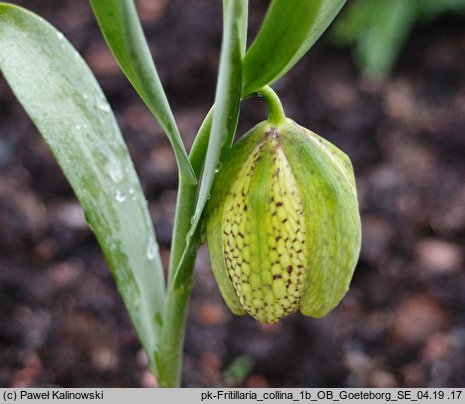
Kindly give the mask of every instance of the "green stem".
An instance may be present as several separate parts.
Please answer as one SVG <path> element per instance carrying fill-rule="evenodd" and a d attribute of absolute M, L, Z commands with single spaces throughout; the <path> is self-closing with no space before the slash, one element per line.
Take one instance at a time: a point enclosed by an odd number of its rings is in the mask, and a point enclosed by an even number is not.
<path fill-rule="evenodd" d="M 269 86 L 264 86 L 257 94 L 263 97 L 268 107 L 268 121 L 272 124 L 280 125 L 285 119 L 285 113 L 279 98 L 275 91 Z"/>
<path fill-rule="evenodd" d="M 188 305 L 192 288 L 175 289 L 169 285 L 165 317 L 165 323 L 163 328 L 161 348 L 157 356 L 159 363 L 159 367 L 158 383 L 160 387 L 180 387 L 181 376 L 182 354 Z M 189 263 L 193 271 L 195 260 L 195 255 L 194 259 Z"/>
<path fill-rule="evenodd" d="M 201 212 L 206 200 L 204 195 L 200 205 L 202 209 L 198 208 L 198 199 L 202 199 L 202 185 L 206 189 L 205 183 L 213 180 L 215 164 L 208 165 L 207 152 L 213 117 L 212 109 L 205 119 L 194 142 L 189 159 L 195 174 L 199 179 L 204 162 L 206 167 L 203 173 L 201 186 L 191 184 L 185 176 L 180 175 L 176 216 L 173 233 L 167 291 L 167 300 L 162 335 L 156 355 L 156 362 L 158 366 L 158 382 L 161 387 L 179 387 L 181 379 L 182 354 L 188 305 L 194 279 L 194 266 L 198 248 L 201 243 L 199 226 L 192 236 L 186 254 L 187 237 L 192 226 L 191 220 L 194 215 L 198 213 L 196 220 L 201 220 Z M 230 82 L 225 82 L 225 78 L 230 80 L 234 72 L 240 74 L 241 60 L 244 52 L 246 37 L 247 0 L 224 0 L 223 5 L 225 19 L 224 30 L 217 90 Z M 234 124 L 234 129 L 237 122 L 231 120 L 231 115 L 239 101 L 240 88 L 231 89 L 227 99 L 230 105 L 224 105 L 220 102 L 219 108 L 220 118 L 227 110 L 227 114 L 223 117 L 228 119 L 227 123 Z M 239 51 L 241 55 L 235 55 L 237 39 L 240 38 Z M 183 280 L 179 284 L 174 282 L 175 276 Z M 233 81 L 240 87 L 240 75 L 238 80 Z M 237 97 L 230 98 L 235 92 L 237 89 Z"/>
<path fill-rule="evenodd" d="M 163 328 L 159 356 L 160 363 L 159 368 L 158 382 L 160 387 L 180 387 L 182 356 L 182 350 L 184 339 L 185 325 L 189 300 L 192 287 L 180 289 L 175 289 L 172 284 L 173 273 L 178 264 L 185 246 L 185 236 L 189 230 L 190 226 L 190 218 L 195 207 L 195 200 L 197 187 L 191 185 L 184 178 L 180 178 L 175 222 L 174 227 L 172 249 L 170 259 L 170 267 L 167 290 L 167 298 L 165 316 L 165 322 Z M 186 268 L 192 273 L 194 269 L 195 259 L 195 253 L 190 261 L 186 263 Z"/>
<path fill-rule="evenodd" d="M 162 333 L 162 341 L 157 357 L 159 364 L 158 382 L 160 387 L 178 387 L 180 383 L 182 359 L 182 352 L 189 299 L 193 285 L 193 281 L 181 288 L 175 288 L 173 283 L 174 275 L 186 246 L 186 238 L 191 226 L 191 218 L 195 210 L 197 191 L 197 186 L 192 185 L 186 178 L 180 177 L 172 244 L 170 259 L 167 293 L 167 301 L 165 315 L 165 322 Z M 196 175 L 200 174 L 202 167 L 210 133 L 212 117 L 212 109 L 202 124 L 191 151 L 189 158 Z M 193 275 L 197 248 L 200 243 L 196 243 L 185 262 L 183 269 L 188 272 L 187 276 L 193 279 Z"/>

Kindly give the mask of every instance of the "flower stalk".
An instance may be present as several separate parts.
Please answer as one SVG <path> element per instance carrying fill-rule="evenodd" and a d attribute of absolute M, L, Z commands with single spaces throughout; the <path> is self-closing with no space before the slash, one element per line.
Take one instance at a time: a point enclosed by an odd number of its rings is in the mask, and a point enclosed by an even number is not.
<path fill-rule="evenodd" d="M 268 109 L 268 117 L 267 121 L 272 125 L 278 125 L 285 121 L 285 114 L 280 100 L 278 96 L 274 90 L 269 86 L 265 86 L 256 94 L 260 97 L 263 97 L 267 105 Z"/>

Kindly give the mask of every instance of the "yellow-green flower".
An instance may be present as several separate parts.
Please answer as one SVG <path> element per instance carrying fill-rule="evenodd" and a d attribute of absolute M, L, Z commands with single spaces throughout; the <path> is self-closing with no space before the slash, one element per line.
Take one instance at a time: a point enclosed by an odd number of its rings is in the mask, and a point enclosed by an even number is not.
<path fill-rule="evenodd" d="M 215 179 L 207 209 L 207 239 L 214 273 L 226 303 L 235 314 L 248 313 L 260 321 L 272 323 L 299 309 L 305 315 L 320 317 L 326 314 L 338 304 L 348 289 L 359 254 L 361 238 L 360 220 L 353 171 L 349 158 L 333 145 L 312 132 L 285 118 L 280 124 L 265 121 L 257 125 L 235 144 L 226 157 Z"/>

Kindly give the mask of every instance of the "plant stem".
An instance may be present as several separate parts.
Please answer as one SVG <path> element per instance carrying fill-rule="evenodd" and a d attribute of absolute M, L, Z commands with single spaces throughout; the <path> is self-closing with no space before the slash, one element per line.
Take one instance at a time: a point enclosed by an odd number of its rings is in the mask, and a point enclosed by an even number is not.
<path fill-rule="evenodd" d="M 166 321 L 162 336 L 162 346 L 159 357 L 161 361 L 159 380 L 159 387 L 180 387 L 181 377 L 181 373 L 184 338 L 188 307 L 192 287 L 181 289 L 175 289 L 169 286 L 165 317 Z M 193 270 L 195 260 L 195 255 L 190 264 Z"/>
<path fill-rule="evenodd" d="M 159 358 L 161 362 L 159 380 L 158 380 L 160 387 L 180 387 L 180 382 L 182 359 L 182 352 L 189 299 L 192 287 L 180 289 L 174 289 L 172 282 L 174 271 L 178 264 L 185 246 L 185 238 L 190 227 L 190 218 L 195 207 L 196 186 L 188 185 L 184 179 L 180 179 L 175 225 L 171 255 L 170 270 L 168 279 L 166 311 L 165 312 L 165 323 L 163 327 L 162 338 Z M 193 272 L 195 261 L 195 253 L 191 260 L 187 263 L 186 268 Z"/>
<path fill-rule="evenodd" d="M 272 124 L 280 125 L 285 119 L 285 113 L 279 98 L 275 91 L 269 86 L 264 86 L 257 94 L 263 97 L 268 106 L 268 121 Z"/>
<path fill-rule="evenodd" d="M 178 387 L 180 383 L 183 345 L 189 298 L 193 286 L 195 258 L 200 241 L 200 227 L 198 226 L 209 189 L 214 177 L 214 171 L 217 165 L 209 163 L 206 150 L 210 151 L 210 133 L 213 125 L 216 137 L 226 134 L 233 138 L 237 123 L 240 99 L 240 85 L 241 63 L 246 41 L 247 0 L 223 0 L 224 16 L 224 29 L 219 72 L 215 102 L 220 101 L 216 106 L 215 125 L 213 123 L 213 110 L 210 110 L 201 127 L 193 145 L 189 159 L 195 175 L 199 178 L 203 166 L 205 166 L 200 186 L 192 185 L 185 176 L 180 176 L 177 206 L 173 235 L 167 291 L 167 301 L 161 340 L 155 359 L 158 365 L 158 379 L 160 387 Z M 186 253 L 187 238 L 192 226 L 197 229 L 190 239 Z M 222 143 L 217 140 L 215 145 L 221 148 L 215 151 L 220 154 Z M 174 282 L 175 277 L 182 279 L 181 283 Z M 194 216 L 195 222 L 191 223 Z"/>
<path fill-rule="evenodd" d="M 194 214 L 197 194 L 197 188 L 184 178 L 180 177 L 172 244 L 171 252 L 167 291 L 167 301 L 165 315 L 165 323 L 163 327 L 162 340 L 158 357 L 160 363 L 159 367 L 158 382 L 160 387 L 179 387 L 181 374 L 182 354 L 188 305 L 193 284 L 193 280 L 181 288 L 175 288 L 173 283 L 174 275 L 181 260 L 186 244 L 186 238 L 191 226 L 191 219 Z M 202 168 L 211 128 L 212 115 L 212 109 L 204 120 L 194 143 L 189 158 L 196 175 L 199 176 Z M 196 243 L 188 256 L 183 269 L 188 272 L 187 279 L 193 276 L 197 248 L 200 243 Z"/>

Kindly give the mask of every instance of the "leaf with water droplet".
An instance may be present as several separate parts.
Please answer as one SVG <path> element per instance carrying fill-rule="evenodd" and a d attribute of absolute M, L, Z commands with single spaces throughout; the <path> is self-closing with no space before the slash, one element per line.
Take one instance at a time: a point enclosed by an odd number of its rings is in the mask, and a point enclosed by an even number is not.
<path fill-rule="evenodd" d="M 98 84 L 88 66 L 62 34 L 36 15 L 26 10 L 10 4 L 0 3 L 0 70 L 20 102 L 39 130 L 53 153 L 76 194 L 84 210 L 85 216 L 102 249 L 145 350 L 151 355 L 160 343 L 160 323 L 152 321 L 155 313 L 164 313 L 165 298 L 163 270 L 156 248 L 152 260 L 147 260 L 147 240 L 155 238 L 151 220 L 140 184 L 115 118 Z M 133 187 L 135 201 L 128 203 L 118 202 L 116 196 L 118 190 L 124 192 Z M 96 108 L 97 99 L 100 106 Z"/>

